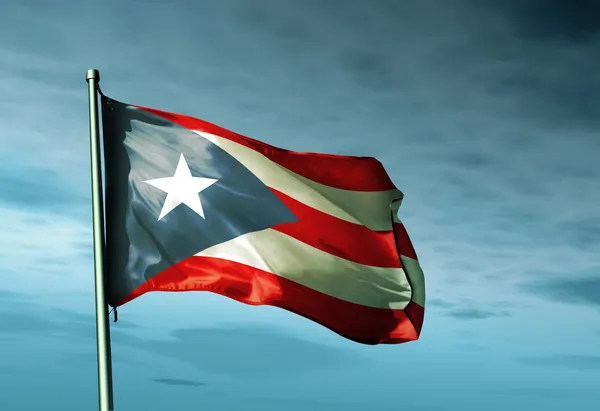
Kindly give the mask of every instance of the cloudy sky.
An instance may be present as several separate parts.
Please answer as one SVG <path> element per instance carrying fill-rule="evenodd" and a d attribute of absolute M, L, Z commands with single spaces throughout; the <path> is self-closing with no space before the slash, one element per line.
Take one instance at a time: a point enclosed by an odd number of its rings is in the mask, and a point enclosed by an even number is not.
<path fill-rule="evenodd" d="M 90 410 L 97 407 L 86 69 L 99 68 L 103 92 L 120 101 L 196 116 L 272 144 L 290 149 L 378 157 L 406 196 L 400 214 L 410 233 L 427 277 L 428 303 L 421 340 L 397 346 L 364 346 L 352 343 L 305 319 L 271 307 L 249 307 L 209 293 L 147 294 L 123 307 L 113 328 L 114 373 L 116 410 L 375 410 L 383 408 L 413 411 L 456 410 L 590 410 L 600 408 L 600 184 L 600 7 L 596 0 L 323 0 L 23 1 L 9 0 L 0 2 L 0 278 L 0 410 Z"/>

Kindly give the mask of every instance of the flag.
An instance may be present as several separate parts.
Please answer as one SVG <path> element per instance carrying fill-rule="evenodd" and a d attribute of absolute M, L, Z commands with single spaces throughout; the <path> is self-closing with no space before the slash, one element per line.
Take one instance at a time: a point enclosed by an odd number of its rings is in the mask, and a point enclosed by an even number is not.
<path fill-rule="evenodd" d="M 102 114 L 105 173 L 106 250 L 105 257 L 107 298 L 111 307 L 118 307 L 150 291 L 210 291 L 250 305 L 270 305 L 285 309 L 316 322 L 349 339 L 365 344 L 400 343 L 418 339 L 423 320 L 425 295 L 423 274 L 407 233 L 397 214 L 403 195 L 393 184 L 380 162 L 372 158 L 294 152 L 269 145 L 195 118 L 121 103 L 102 95 Z"/>

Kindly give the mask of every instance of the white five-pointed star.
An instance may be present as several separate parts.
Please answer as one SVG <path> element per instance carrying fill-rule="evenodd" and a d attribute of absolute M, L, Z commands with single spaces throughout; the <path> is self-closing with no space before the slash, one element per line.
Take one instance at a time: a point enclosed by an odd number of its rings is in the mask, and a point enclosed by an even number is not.
<path fill-rule="evenodd" d="M 155 179 L 143 181 L 167 193 L 167 196 L 162 208 L 158 221 L 159 221 L 176 207 L 183 203 L 203 218 L 205 218 L 204 211 L 198 194 L 202 191 L 218 181 L 217 179 L 198 177 L 192 176 L 183 154 L 181 154 L 173 177 Z"/>

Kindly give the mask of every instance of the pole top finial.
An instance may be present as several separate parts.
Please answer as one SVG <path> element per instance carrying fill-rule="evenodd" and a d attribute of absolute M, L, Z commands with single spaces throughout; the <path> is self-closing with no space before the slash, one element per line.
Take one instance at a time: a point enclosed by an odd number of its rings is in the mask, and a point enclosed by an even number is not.
<path fill-rule="evenodd" d="M 88 69 L 86 75 L 86 81 L 95 80 L 98 82 L 100 81 L 100 75 L 98 70 L 96 69 Z"/>

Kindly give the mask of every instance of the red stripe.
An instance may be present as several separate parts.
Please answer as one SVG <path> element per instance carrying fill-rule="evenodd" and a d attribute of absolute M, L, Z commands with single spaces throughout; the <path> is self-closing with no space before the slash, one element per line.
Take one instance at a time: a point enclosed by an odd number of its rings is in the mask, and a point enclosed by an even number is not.
<path fill-rule="evenodd" d="M 394 223 L 393 226 L 394 227 L 395 241 L 397 245 L 399 253 L 407 257 L 417 260 L 417 255 L 405 227 L 402 223 Z"/>
<path fill-rule="evenodd" d="M 341 258 L 365 265 L 380 267 L 401 268 L 401 263 L 397 251 L 394 231 L 374 231 L 362 225 L 345 221 L 310 207 L 275 189 L 271 189 L 299 220 L 298 222 L 281 224 L 271 228 L 305 243 L 313 247 Z"/>
<path fill-rule="evenodd" d="M 314 321 L 351 340 L 367 344 L 385 343 L 389 344 L 406 342 L 418 339 L 424 316 L 424 308 L 411 301 L 405 310 L 396 310 L 368 307 L 341 300 L 273 274 L 242 264 L 223 259 L 203 257 L 191 257 L 171 267 L 146 282 L 118 304 L 119 306 L 150 291 L 210 291 L 250 305 L 268 305 L 282 308 Z"/>
<path fill-rule="evenodd" d="M 275 147 L 259 141 L 233 132 L 208 122 L 184 115 L 166 112 L 144 107 L 134 106 L 138 108 L 156 115 L 189 129 L 208 133 L 222 137 L 257 151 L 278 164 L 304 177 L 321 184 L 336 188 L 357 191 L 383 191 L 396 189 L 383 166 L 379 161 L 371 157 L 359 157 L 312 153 L 295 152 Z"/>

